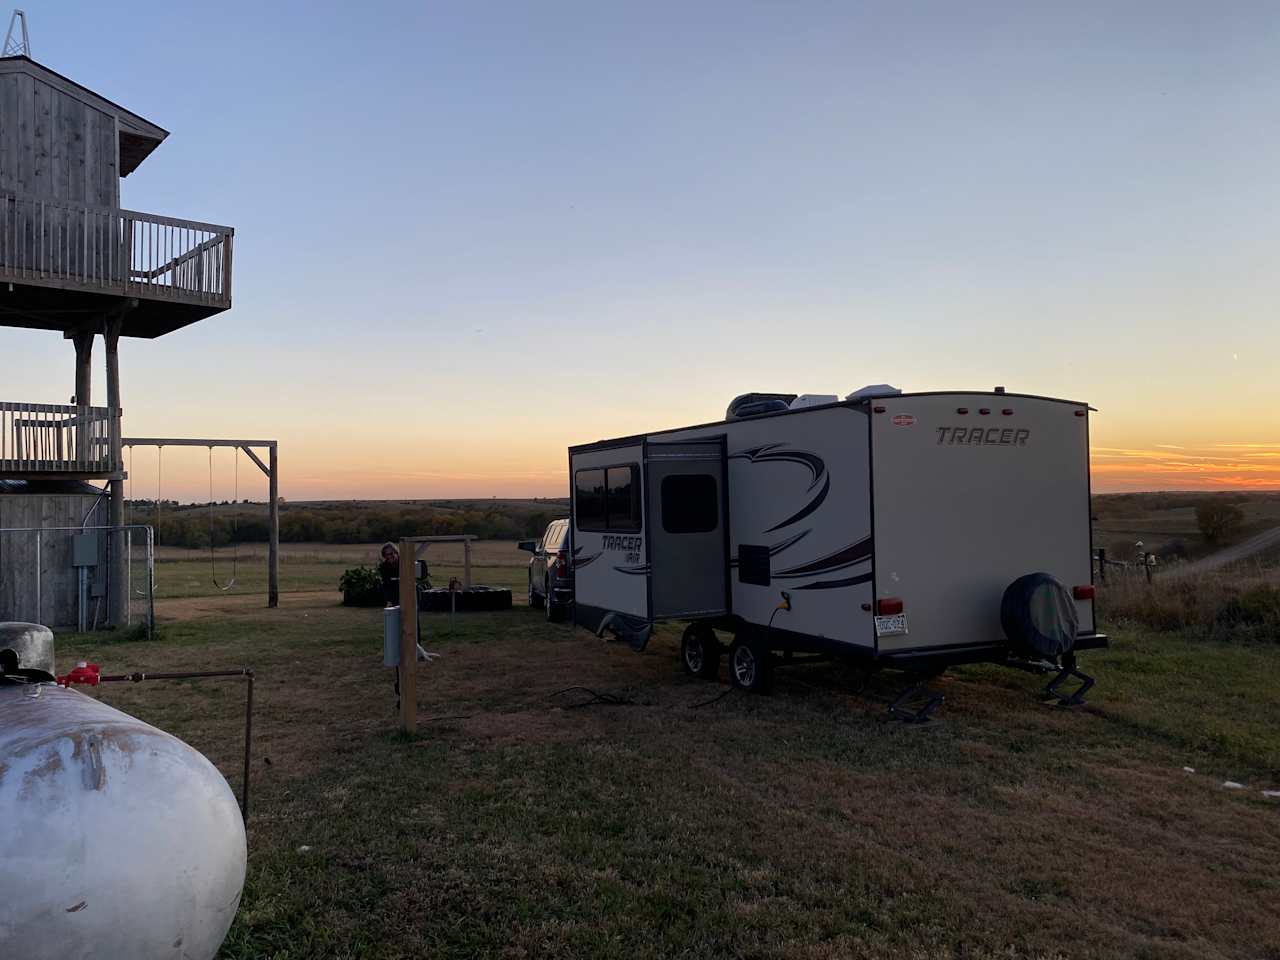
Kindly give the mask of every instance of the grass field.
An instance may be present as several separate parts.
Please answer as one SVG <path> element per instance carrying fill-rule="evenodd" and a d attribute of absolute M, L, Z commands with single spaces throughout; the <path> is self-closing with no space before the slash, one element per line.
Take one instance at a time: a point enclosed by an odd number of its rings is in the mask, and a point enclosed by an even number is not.
<path fill-rule="evenodd" d="M 88 658 L 112 672 L 254 666 L 258 675 L 249 876 L 242 906 L 222 958 L 619 957 L 1191 958 L 1280 956 L 1280 804 L 1259 791 L 1280 786 L 1280 645 L 1215 644 L 1127 630 L 1084 663 L 1100 680 L 1088 707 L 1070 711 L 1039 704 L 1035 677 L 985 667 L 956 670 L 936 685 L 947 698 L 939 723 L 915 728 L 880 722 L 890 678 L 869 684 L 831 664 L 782 671 L 773 697 L 750 697 L 679 673 L 674 630 L 662 629 L 644 655 L 545 620 L 529 609 L 461 617 L 450 634 L 447 615 L 424 615 L 424 631 L 440 660 L 419 670 L 420 736 L 397 737 L 389 671 L 380 666 L 380 611 L 344 608 L 320 571 L 356 556 L 334 547 L 285 562 L 313 592 L 290 591 L 275 611 L 251 593 L 162 600 L 162 639 L 124 644 L 107 636 L 62 638 L 59 659 Z M 194 743 L 239 787 L 242 685 L 211 682 L 103 688 L 103 698 Z M 504 547 L 494 547 L 487 568 L 523 580 Z M 587 704 L 590 692 L 610 692 L 625 705 Z"/>
<path fill-rule="evenodd" d="M 265 544 L 246 544 L 215 551 L 212 566 L 209 551 L 160 546 L 156 556 L 156 598 L 161 599 L 210 596 L 224 594 L 265 597 L 267 588 L 267 553 Z M 350 545 L 305 543 L 280 545 L 280 589 L 282 593 L 336 593 L 341 573 L 351 567 L 377 565 L 381 543 Z M 514 541 L 478 541 L 473 544 L 472 573 L 473 582 L 525 591 L 529 554 L 518 550 Z M 451 576 L 462 576 L 463 552 L 461 544 L 444 543 L 430 546 L 425 556 L 430 568 L 433 582 L 445 587 Z M 220 590 L 231 578 L 234 570 L 236 583 L 231 591 Z"/>
<path fill-rule="evenodd" d="M 1147 550 L 1162 554 L 1170 544 L 1180 540 L 1190 557 L 1202 556 L 1221 546 L 1207 543 L 1199 531 L 1194 508 L 1209 494 L 1167 493 L 1095 495 L 1092 502 L 1095 547 L 1105 547 L 1114 559 L 1129 561 L 1136 555 L 1135 542 L 1142 541 Z M 1280 494 L 1273 493 L 1227 494 L 1237 500 L 1244 515 L 1244 525 L 1231 540 L 1237 541 L 1265 529 L 1280 526 Z"/>

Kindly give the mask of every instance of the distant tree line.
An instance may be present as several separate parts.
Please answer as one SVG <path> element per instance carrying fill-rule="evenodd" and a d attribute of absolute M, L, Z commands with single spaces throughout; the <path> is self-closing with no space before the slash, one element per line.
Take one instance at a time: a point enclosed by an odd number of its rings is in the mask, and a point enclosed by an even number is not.
<path fill-rule="evenodd" d="M 438 510 L 428 507 L 393 508 L 331 505 L 316 507 L 282 506 L 280 517 L 280 542 L 317 542 L 343 544 L 391 541 L 403 536 L 427 536 L 469 533 L 484 539 L 514 539 L 539 537 L 551 520 L 566 514 L 568 510 L 517 511 L 498 504 L 486 509 Z M 154 501 L 130 503 L 130 523 L 149 524 L 156 529 L 156 544 L 192 548 L 207 548 L 212 543 L 220 548 L 233 542 L 266 543 L 269 537 L 269 521 L 262 505 L 242 506 L 224 504 L 216 507 L 211 523 L 208 506 L 161 502 L 158 525 Z"/>

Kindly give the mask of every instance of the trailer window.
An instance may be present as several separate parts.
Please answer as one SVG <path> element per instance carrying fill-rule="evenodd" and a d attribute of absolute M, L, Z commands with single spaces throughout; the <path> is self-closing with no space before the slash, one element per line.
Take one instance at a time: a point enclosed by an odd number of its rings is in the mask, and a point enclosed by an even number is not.
<path fill-rule="evenodd" d="M 638 532 L 640 528 L 640 518 L 641 514 L 639 496 L 640 488 L 638 480 L 639 467 L 635 465 L 607 468 L 607 502 L 606 506 L 607 526 L 610 531 Z"/>
<path fill-rule="evenodd" d="M 600 468 L 590 470 L 580 470 L 575 473 L 575 512 L 577 528 L 587 530 L 606 529 L 605 498 L 605 471 Z"/>
<path fill-rule="evenodd" d="M 714 532 L 719 522 L 719 498 L 716 478 L 708 473 L 664 476 L 661 483 L 662 528 L 670 534 Z"/>
<path fill-rule="evenodd" d="M 577 528 L 583 530 L 637 533 L 641 528 L 641 515 L 639 467 L 636 463 L 597 469 L 575 471 L 575 512 Z"/>

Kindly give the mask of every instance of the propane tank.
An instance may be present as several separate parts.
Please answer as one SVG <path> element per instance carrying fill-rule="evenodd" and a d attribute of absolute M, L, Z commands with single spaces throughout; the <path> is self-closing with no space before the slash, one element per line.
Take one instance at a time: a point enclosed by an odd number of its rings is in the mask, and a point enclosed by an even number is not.
<path fill-rule="evenodd" d="M 173 736 L 83 694 L 51 683 L 0 678 L 0 923 L 0 956 L 33 960 L 149 960 L 153 958 L 207 960 L 215 956 L 238 909 L 246 871 L 246 835 L 236 800 L 224 778 L 204 756 Z"/>

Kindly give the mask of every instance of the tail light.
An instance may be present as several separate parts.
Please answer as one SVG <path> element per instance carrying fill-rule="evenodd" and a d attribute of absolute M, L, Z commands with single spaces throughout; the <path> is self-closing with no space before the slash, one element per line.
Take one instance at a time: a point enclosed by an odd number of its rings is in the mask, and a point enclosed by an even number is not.
<path fill-rule="evenodd" d="M 1091 584 L 1087 585 L 1079 585 L 1073 587 L 1073 597 L 1077 600 L 1094 600 L 1096 592 L 1095 586 Z"/>
<path fill-rule="evenodd" d="M 562 577 L 568 575 L 568 556 L 566 551 L 558 551 L 556 559 L 555 571 L 557 575 Z"/>
<path fill-rule="evenodd" d="M 887 616 L 901 614 L 905 608 L 902 600 L 898 598 L 882 598 L 877 601 L 877 614 L 883 616 Z"/>

